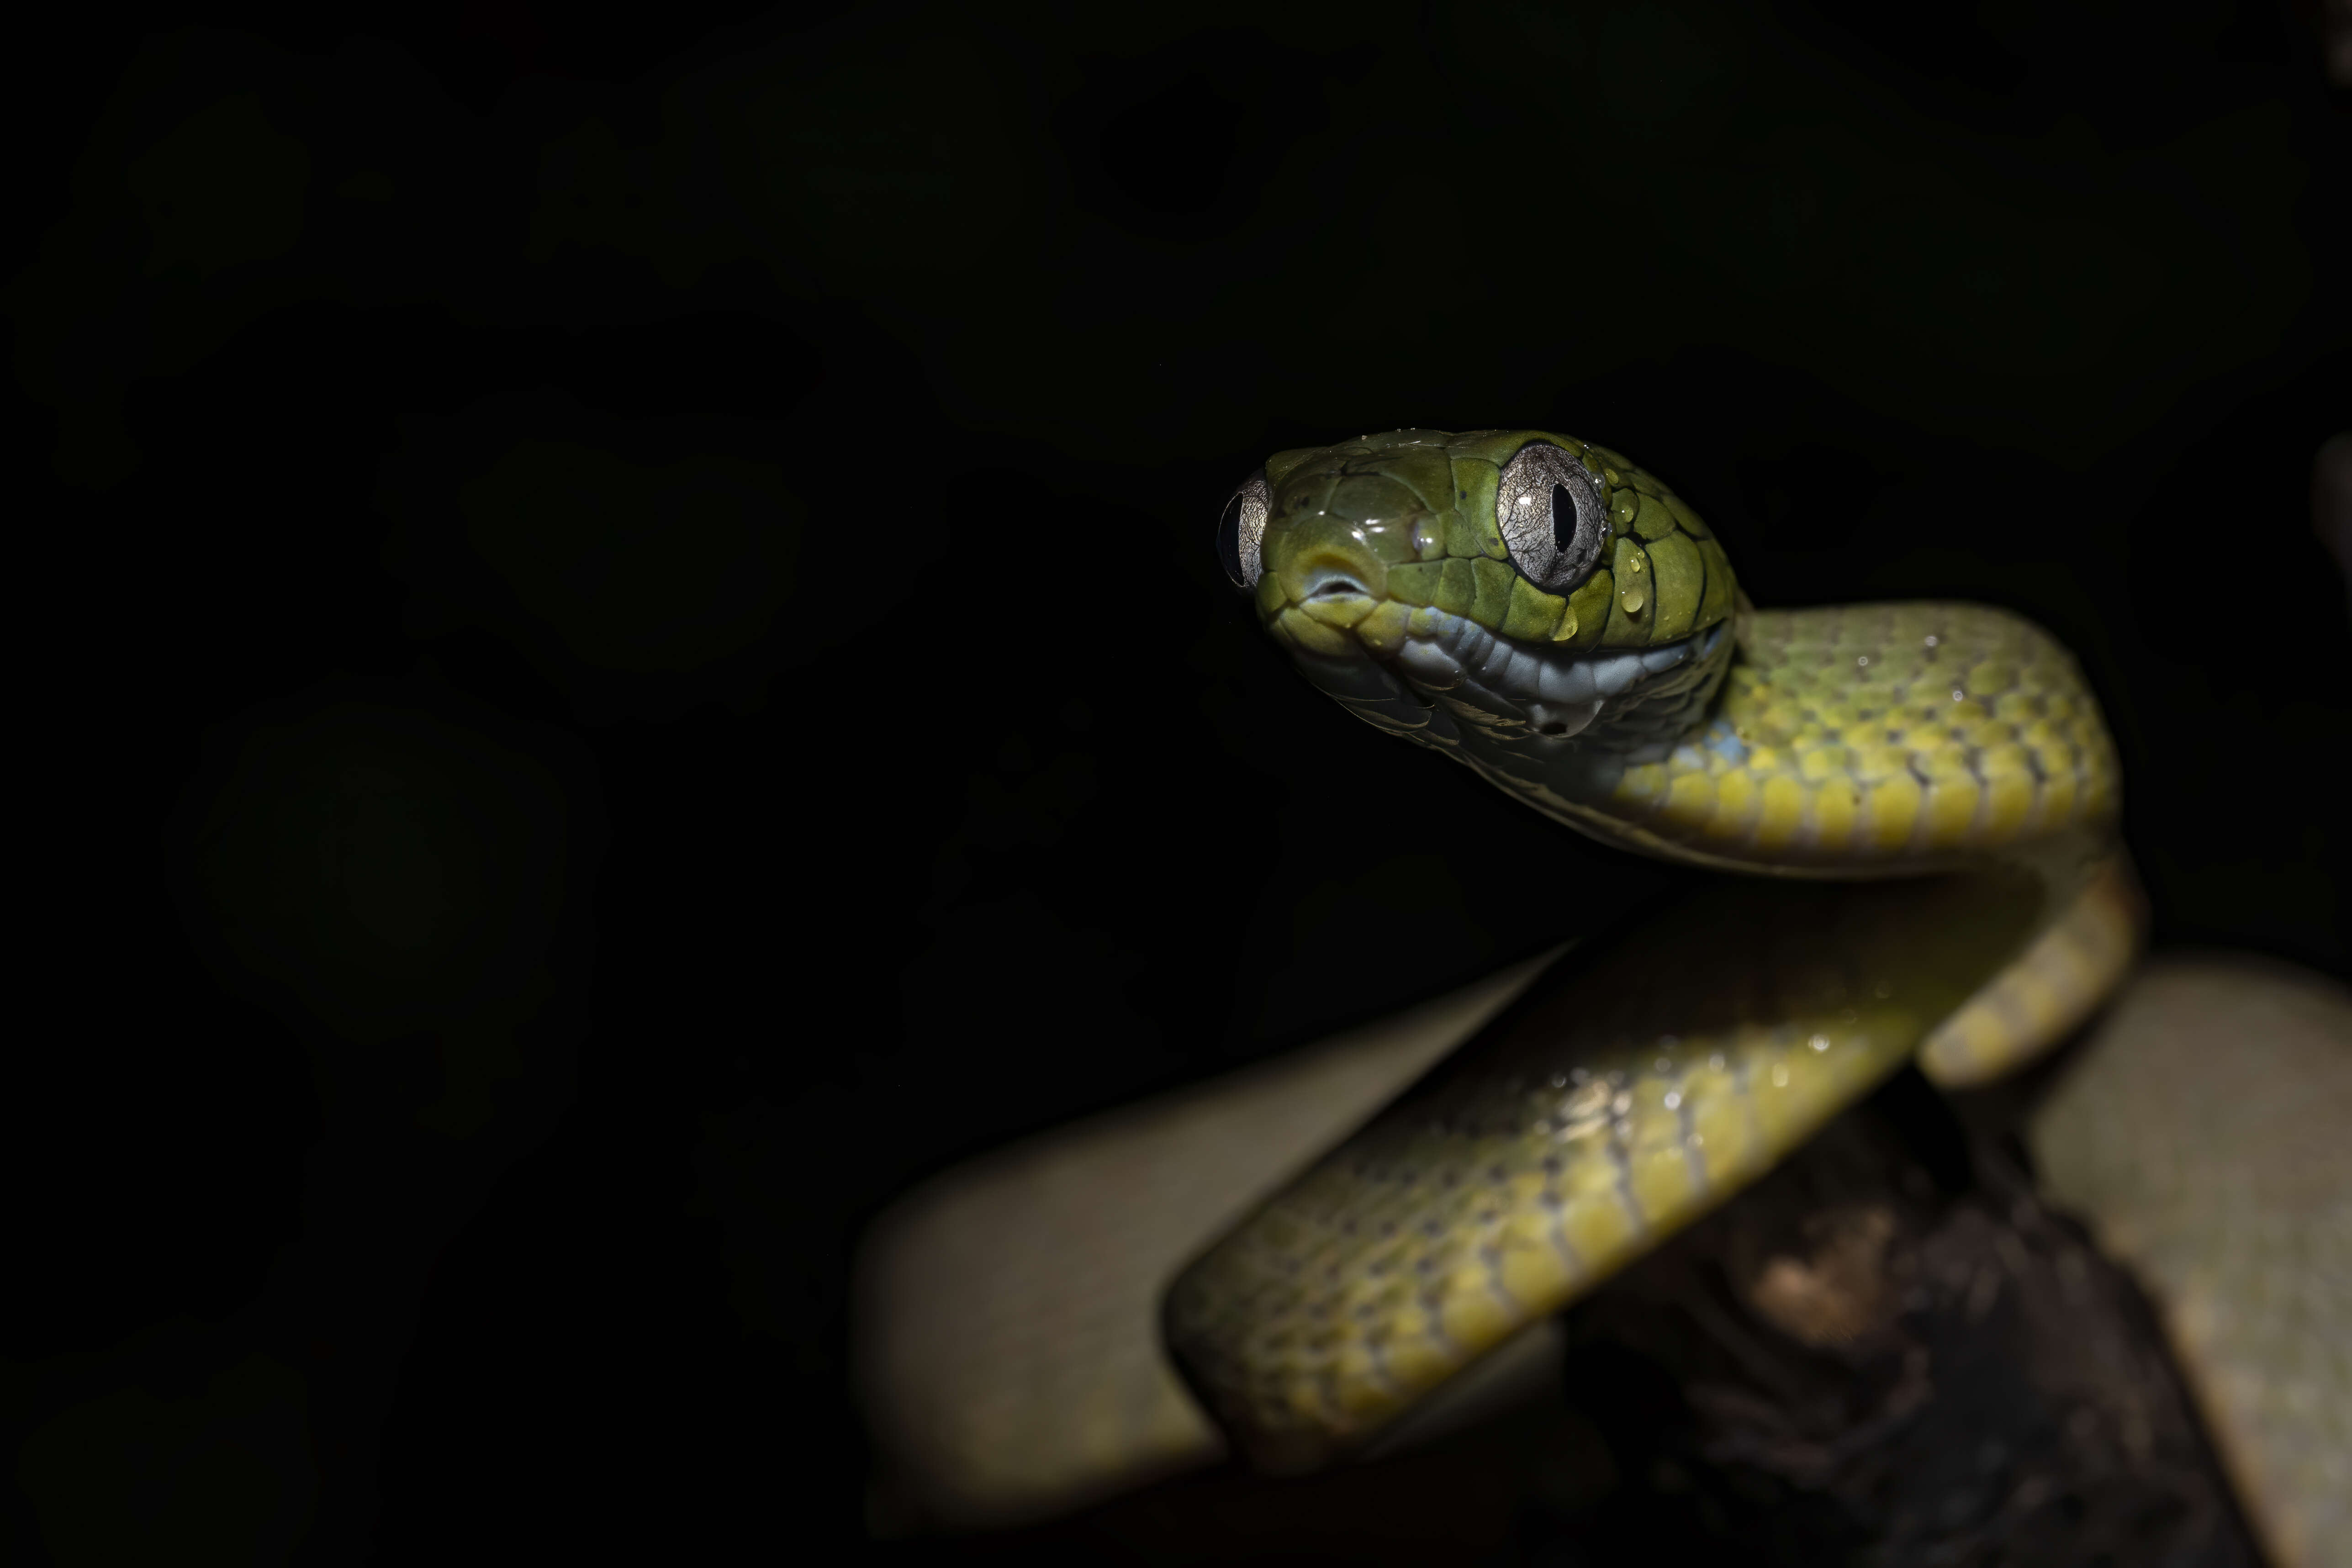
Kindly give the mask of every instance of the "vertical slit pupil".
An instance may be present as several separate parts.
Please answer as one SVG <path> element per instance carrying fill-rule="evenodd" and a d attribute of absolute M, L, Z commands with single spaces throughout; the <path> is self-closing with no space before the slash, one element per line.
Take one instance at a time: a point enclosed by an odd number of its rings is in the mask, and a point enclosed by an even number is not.
<path fill-rule="evenodd" d="M 1572 497 L 1564 485 L 1556 483 L 1551 489 L 1551 527 L 1556 549 L 1564 554 L 1570 550 L 1576 534 L 1577 514 Z"/>

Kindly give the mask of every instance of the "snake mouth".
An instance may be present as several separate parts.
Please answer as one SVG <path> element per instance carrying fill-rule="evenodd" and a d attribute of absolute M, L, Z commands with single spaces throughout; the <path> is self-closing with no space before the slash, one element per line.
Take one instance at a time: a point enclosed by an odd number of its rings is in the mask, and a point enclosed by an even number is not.
<path fill-rule="evenodd" d="M 1394 666 L 1405 683 L 1427 694 L 1450 693 L 1506 722 L 1521 724 L 1536 734 L 1565 738 L 1582 733 L 1612 705 L 1630 706 L 1669 673 L 1713 655 L 1725 629 L 1722 623 L 1694 635 L 1644 649 L 1574 653 L 1550 646 L 1530 645 L 1497 634 L 1467 617 L 1425 609 L 1415 614 L 1414 628 L 1391 656 Z"/>
<path fill-rule="evenodd" d="M 1451 740 L 1465 722 L 1500 738 L 1566 742 L 1668 690 L 1679 694 L 1701 683 L 1713 668 L 1729 622 L 1721 622 L 1686 637 L 1644 649 L 1574 652 L 1551 644 L 1530 644 L 1495 632 L 1468 617 L 1423 606 L 1413 611 L 1406 634 L 1384 648 L 1351 635 L 1349 652 L 1336 655 L 1311 651 L 1305 637 L 1287 637 L 1295 661 L 1312 682 L 1370 723 L 1436 741 Z M 1318 627 L 1318 642 L 1329 643 L 1331 629 Z"/>

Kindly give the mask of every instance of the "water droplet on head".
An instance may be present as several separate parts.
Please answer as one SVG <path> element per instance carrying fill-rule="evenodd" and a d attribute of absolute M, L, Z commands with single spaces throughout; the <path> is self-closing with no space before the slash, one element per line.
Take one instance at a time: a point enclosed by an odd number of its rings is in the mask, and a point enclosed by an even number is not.
<path fill-rule="evenodd" d="M 1808 1041 L 1809 1048 L 1818 1053 L 1826 1051 L 1830 1047 L 1830 1041 L 1827 1036 L 1818 1033 L 1811 1036 Z"/>
<path fill-rule="evenodd" d="M 1925 645 L 1930 647 L 1938 646 L 1939 639 L 1936 634 L 1928 634 L 1924 638 Z"/>
<path fill-rule="evenodd" d="M 1629 589 L 1621 595 L 1621 602 L 1628 614 L 1639 614 L 1645 601 L 1644 596 L 1640 591 Z"/>
<path fill-rule="evenodd" d="M 1858 667 L 1865 667 L 1871 663 L 1867 655 L 1861 655 L 1856 658 L 1855 663 Z"/>
<path fill-rule="evenodd" d="M 1954 689 L 1951 693 L 1951 699 L 1957 702 L 1964 699 L 1964 691 L 1960 689 Z"/>

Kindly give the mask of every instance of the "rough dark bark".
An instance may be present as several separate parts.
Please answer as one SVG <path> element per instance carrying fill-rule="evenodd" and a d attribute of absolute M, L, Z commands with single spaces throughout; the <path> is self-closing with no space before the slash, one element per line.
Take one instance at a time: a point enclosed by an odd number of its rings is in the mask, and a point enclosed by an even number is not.
<path fill-rule="evenodd" d="M 2253 1565 L 2259 1559 L 2143 1296 L 2071 1223 L 2037 1200 L 2009 1124 L 2017 1095 L 1955 1106 L 1907 1070 L 1733 1204 L 1677 1238 L 1569 1314 L 1568 1399 L 1599 1431 L 1615 1460 L 1618 1485 L 1595 1504 L 1530 1512 L 1530 1559 L 1559 1565 L 1685 1560 L 1723 1563 Z"/>

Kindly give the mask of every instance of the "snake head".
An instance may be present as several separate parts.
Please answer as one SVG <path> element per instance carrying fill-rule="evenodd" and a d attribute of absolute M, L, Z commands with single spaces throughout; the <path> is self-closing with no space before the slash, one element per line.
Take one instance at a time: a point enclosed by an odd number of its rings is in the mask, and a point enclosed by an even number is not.
<path fill-rule="evenodd" d="M 1551 432 L 1400 430 L 1323 447 L 1278 453 L 1233 494 L 1221 522 L 1219 542 L 1229 574 L 1309 680 L 1368 723 L 1456 753 L 1482 769 L 1525 773 L 1507 760 L 1556 767 L 1562 752 L 1602 752 L 1618 760 L 1656 749 L 1687 731 L 1719 684 L 1734 643 L 1725 633 L 1739 600 L 1727 557 L 1702 521 L 1665 486 L 1614 452 Z"/>

